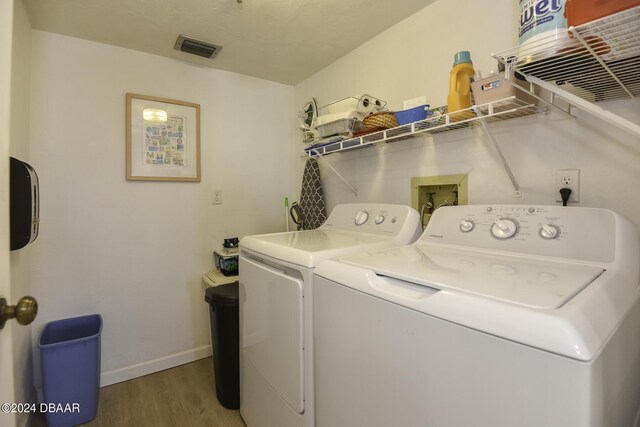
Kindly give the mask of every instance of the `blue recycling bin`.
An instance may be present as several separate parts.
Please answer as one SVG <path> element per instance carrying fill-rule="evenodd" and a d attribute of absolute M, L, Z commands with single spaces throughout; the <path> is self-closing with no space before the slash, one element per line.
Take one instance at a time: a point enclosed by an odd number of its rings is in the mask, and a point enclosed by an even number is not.
<path fill-rule="evenodd" d="M 44 401 L 40 406 L 41 411 L 46 412 L 48 427 L 69 427 L 88 422 L 96 418 L 100 383 L 100 342 L 102 327 L 102 317 L 98 314 L 84 316 L 54 321 L 47 324 L 40 335 L 38 346 L 40 353 Z"/>

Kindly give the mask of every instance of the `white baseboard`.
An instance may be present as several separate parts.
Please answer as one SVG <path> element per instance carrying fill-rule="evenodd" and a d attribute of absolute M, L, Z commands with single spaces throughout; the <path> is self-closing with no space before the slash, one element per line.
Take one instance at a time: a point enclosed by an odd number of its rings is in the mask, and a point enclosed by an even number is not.
<path fill-rule="evenodd" d="M 103 387 L 136 378 L 164 370 L 211 356 L 211 348 L 208 344 L 200 347 L 137 364 L 101 373 L 100 386 Z"/>

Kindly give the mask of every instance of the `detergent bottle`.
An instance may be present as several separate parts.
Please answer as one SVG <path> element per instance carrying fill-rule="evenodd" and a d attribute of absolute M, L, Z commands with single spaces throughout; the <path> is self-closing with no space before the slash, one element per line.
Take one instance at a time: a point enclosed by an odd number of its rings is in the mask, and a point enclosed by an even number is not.
<path fill-rule="evenodd" d="M 471 79 L 475 73 L 471 59 L 470 52 L 466 51 L 461 51 L 455 54 L 453 68 L 450 74 L 450 88 L 447 103 L 449 113 L 471 107 L 471 98 L 470 93 Z"/>

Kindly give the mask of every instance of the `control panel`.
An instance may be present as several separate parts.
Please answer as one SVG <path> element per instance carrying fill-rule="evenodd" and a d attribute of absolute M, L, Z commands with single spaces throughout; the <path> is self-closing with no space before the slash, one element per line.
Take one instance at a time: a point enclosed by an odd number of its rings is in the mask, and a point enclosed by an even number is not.
<path fill-rule="evenodd" d="M 379 234 L 391 236 L 395 236 L 401 233 L 420 233 L 419 224 L 419 214 L 412 208 L 404 205 L 384 204 L 347 204 L 337 205 L 332 212 L 322 228 L 340 229 L 365 233 Z"/>
<path fill-rule="evenodd" d="M 615 255 L 616 221 L 617 215 L 608 210 L 589 208 L 549 206 L 495 205 L 469 205 L 463 206 L 442 207 L 437 210 L 419 241 L 434 242 L 494 250 L 506 251 L 589 261 L 611 262 Z"/>

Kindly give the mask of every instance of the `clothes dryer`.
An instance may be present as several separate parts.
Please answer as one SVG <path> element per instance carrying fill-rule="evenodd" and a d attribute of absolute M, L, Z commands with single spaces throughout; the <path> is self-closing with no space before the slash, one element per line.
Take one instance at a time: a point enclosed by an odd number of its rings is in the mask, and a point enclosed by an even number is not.
<path fill-rule="evenodd" d="M 241 414 L 248 427 L 308 427 L 314 425 L 312 314 L 313 294 L 313 270 L 320 261 L 335 257 L 410 243 L 421 234 L 419 214 L 411 207 L 386 204 L 344 204 L 336 206 L 324 224 L 316 230 L 298 231 L 244 237 L 240 243 L 240 266 L 239 270 L 241 350 Z"/>

